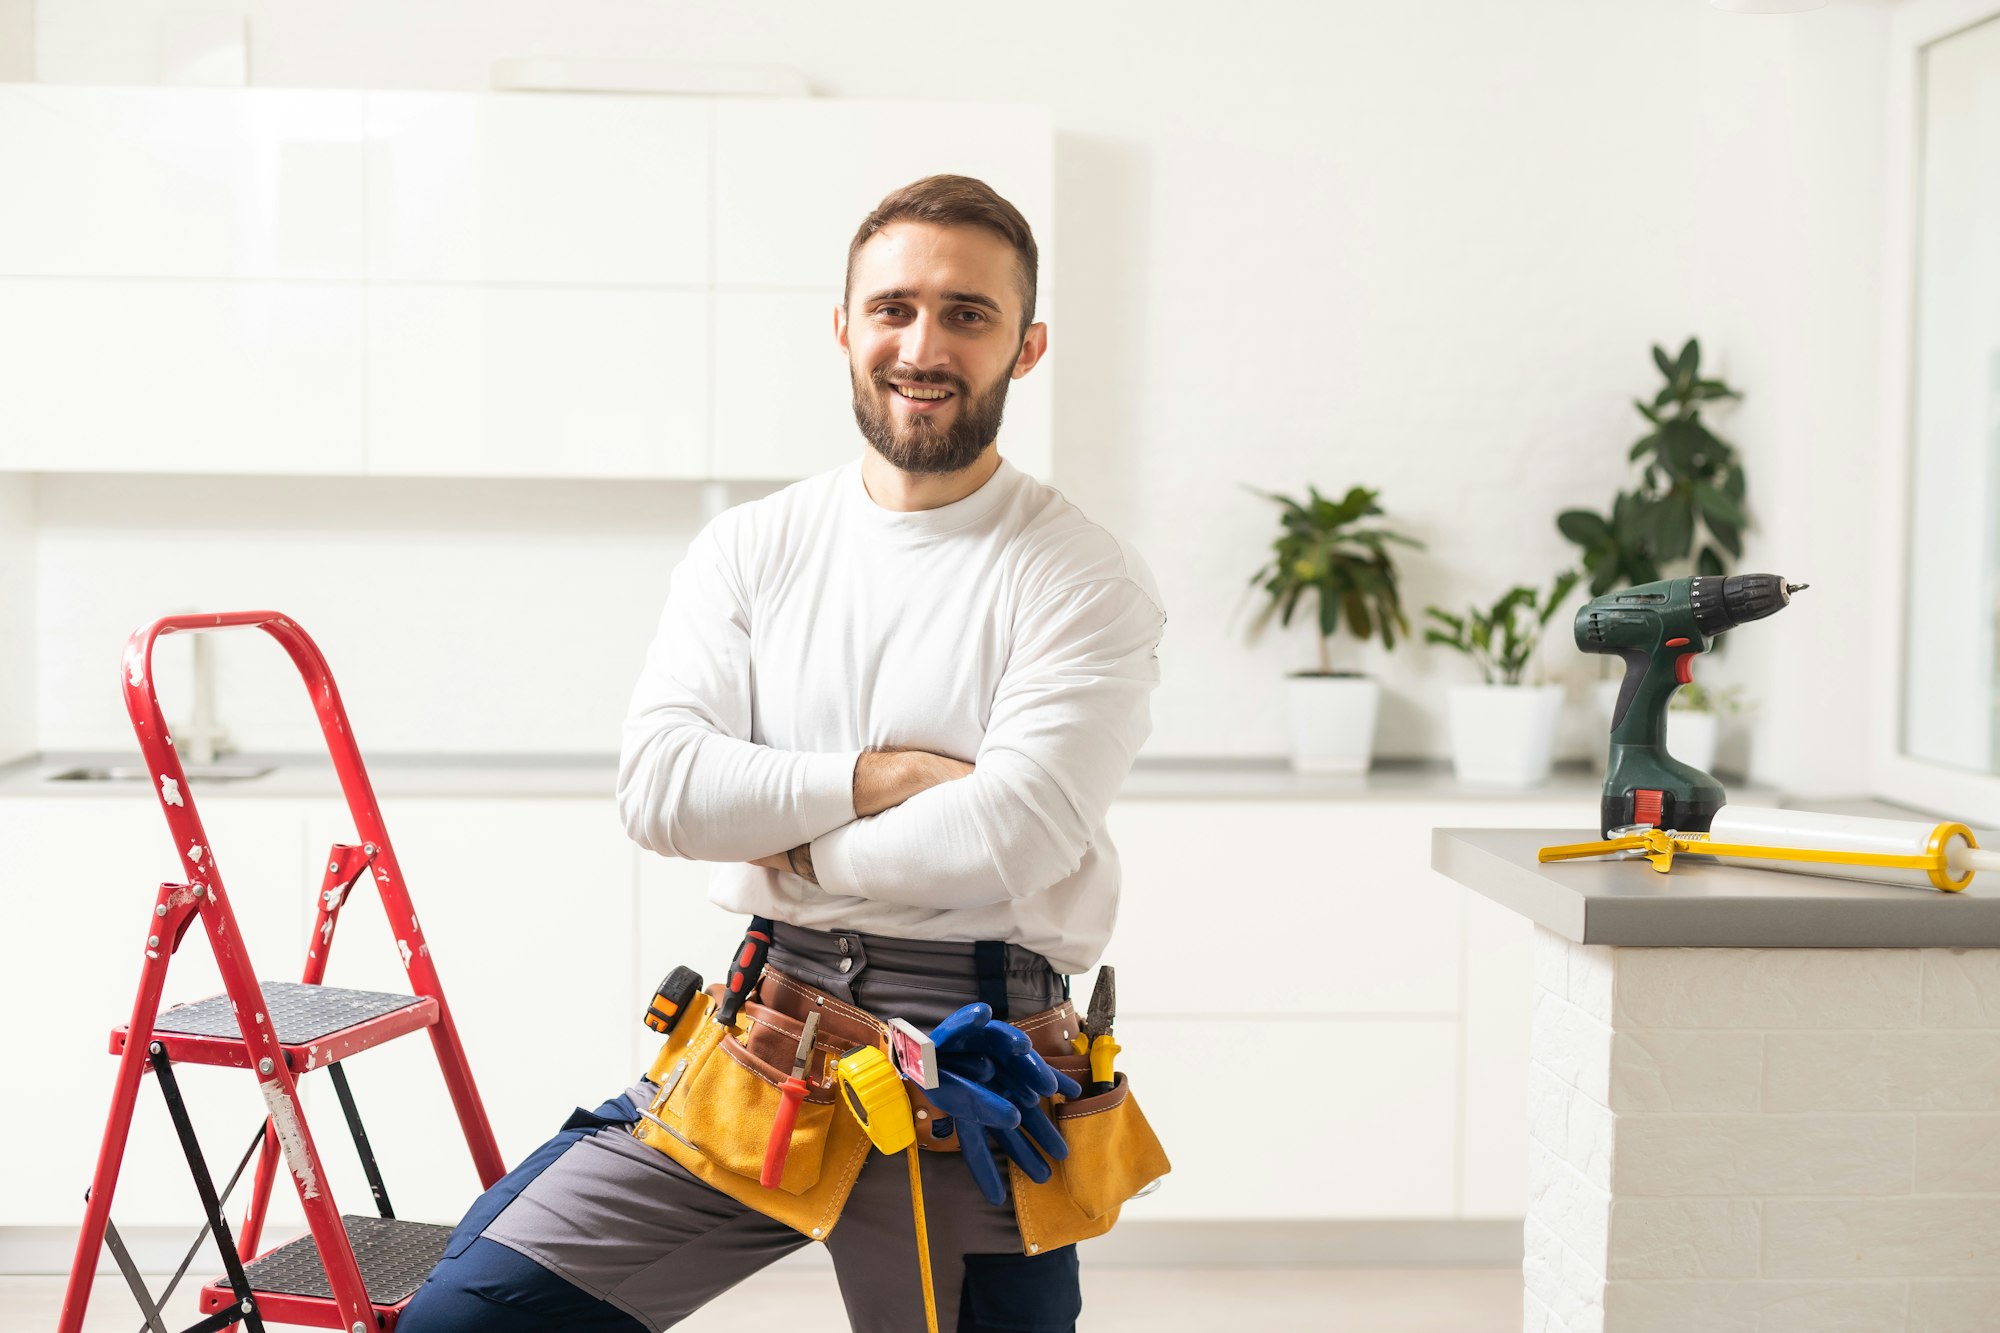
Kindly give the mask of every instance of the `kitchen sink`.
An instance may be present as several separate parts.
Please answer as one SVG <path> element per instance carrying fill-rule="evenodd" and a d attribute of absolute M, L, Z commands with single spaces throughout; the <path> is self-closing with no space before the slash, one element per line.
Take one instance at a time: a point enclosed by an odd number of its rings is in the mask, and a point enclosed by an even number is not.
<path fill-rule="evenodd" d="M 151 782 L 152 776 L 146 767 L 139 765 L 80 766 L 52 774 L 44 780 L 54 782 Z M 185 778 L 197 782 L 221 782 L 254 779 L 274 771 L 274 766 L 246 764 L 192 764 L 184 766 Z"/>

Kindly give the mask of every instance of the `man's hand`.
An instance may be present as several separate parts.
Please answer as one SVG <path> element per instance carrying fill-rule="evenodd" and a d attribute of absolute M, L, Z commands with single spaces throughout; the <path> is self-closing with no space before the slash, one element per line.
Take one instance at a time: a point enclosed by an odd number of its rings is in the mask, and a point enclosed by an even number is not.
<path fill-rule="evenodd" d="M 918 750 L 866 751 L 857 760 L 853 782 L 853 797 L 857 818 L 879 814 L 936 785 L 970 775 L 975 771 L 975 765 L 938 754 Z M 817 885 L 812 863 L 810 843 L 751 861 L 752 865 L 790 872 Z"/>

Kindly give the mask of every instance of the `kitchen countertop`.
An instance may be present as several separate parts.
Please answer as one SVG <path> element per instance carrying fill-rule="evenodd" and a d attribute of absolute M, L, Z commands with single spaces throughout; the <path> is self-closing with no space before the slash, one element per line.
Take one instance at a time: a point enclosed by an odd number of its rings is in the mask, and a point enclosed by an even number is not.
<path fill-rule="evenodd" d="M 1670 874 L 1657 874 L 1644 860 L 1536 862 L 1542 846 L 1583 841 L 1575 831 L 1440 827 L 1432 835 L 1432 868 L 1574 942 L 1592 945 L 1804 948 L 2000 947 L 2000 877 L 1979 876 L 1963 893 L 1882 885 L 1678 859 Z M 1923 816 L 1870 803 L 1815 803 L 1816 809 L 1916 819 Z M 1981 845 L 1996 845 L 1993 836 L 1975 829 Z"/>
<path fill-rule="evenodd" d="M 1382 760 L 1366 775 L 1351 776 L 1297 773 L 1282 758 L 1140 759 L 1121 790 L 1121 799 L 1318 800 L 1369 801 L 1443 800 L 1473 803 L 1503 801 L 1595 800 L 1600 780 L 1582 763 L 1558 765 L 1548 785 L 1524 791 L 1469 787 L 1457 782 L 1444 761 Z M 379 797 L 539 797 L 610 798 L 616 785 L 615 755 L 382 755 L 363 758 Z M 136 764 L 132 752 L 55 752 L 0 765 L 0 798 L 100 797 L 147 794 L 148 785 L 138 781 L 51 781 L 51 774 L 79 767 Z M 203 800 L 218 796 L 317 798 L 339 795 L 330 761 L 322 754 L 227 755 L 225 764 L 273 765 L 273 772 L 255 779 L 189 783 Z"/>

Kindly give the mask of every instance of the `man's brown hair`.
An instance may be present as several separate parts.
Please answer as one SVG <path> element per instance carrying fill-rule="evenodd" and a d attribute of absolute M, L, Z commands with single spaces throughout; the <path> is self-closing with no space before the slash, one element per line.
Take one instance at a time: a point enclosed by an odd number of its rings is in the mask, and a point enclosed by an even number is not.
<path fill-rule="evenodd" d="M 1024 305 L 1022 332 L 1033 322 L 1038 280 L 1038 250 L 1031 229 L 1018 209 L 981 180 L 965 176 L 942 174 L 926 177 L 891 192 L 865 217 L 850 244 L 843 304 L 851 299 L 851 285 L 855 256 L 869 239 L 893 222 L 912 220 L 943 226 L 977 226 L 997 235 L 1013 247 L 1021 271 Z"/>

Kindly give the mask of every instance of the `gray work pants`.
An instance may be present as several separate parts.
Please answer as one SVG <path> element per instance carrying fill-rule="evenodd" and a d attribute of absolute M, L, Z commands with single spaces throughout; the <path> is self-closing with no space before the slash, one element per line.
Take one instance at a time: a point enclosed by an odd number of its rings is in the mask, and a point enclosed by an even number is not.
<path fill-rule="evenodd" d="M 799 1233 L 718 1192 L 616 1124 L 546 1145 L 532 1179 L 497 1185 L 471 1211 L 453 1241 L 458 1249 L 481 1237 L 507 1247 L 650 1328 L 664 1329 L 782 1256 L 811 1243 Z M 987 1204 L 957 1154 L 921 1153 L 925 1209 L 940 1330 L 960 1329 L 964 1294 L 963 1326 L 1062 1331 L 1072 1328 L 1081 1306 L 1074 1253 L 1067 1249 L 1024 1259 L 1012 1207 Z M 898 940 L 856 933 L 809 930 L 778 924 L 768 964 L 882 1018 L 904 1017 L 926 1031 L 979 994 L 974 947 L 967 943 Z M 860 1333 L 912 1333 L 925 1327 L 906 1159 L 871 1152 L 827 1245 L 851 1326 Z M 1019 1019 L 1062 1002 L 1066 983 L 1042 956 L 1009 945 L 1005 979 L 1010 1016 Z M 656 1089 L 645 1081 L 626 1094 L 633 1105 L 649 1106 Z M 449 1262 L 432 1278 L 444 1282 Z"/>

